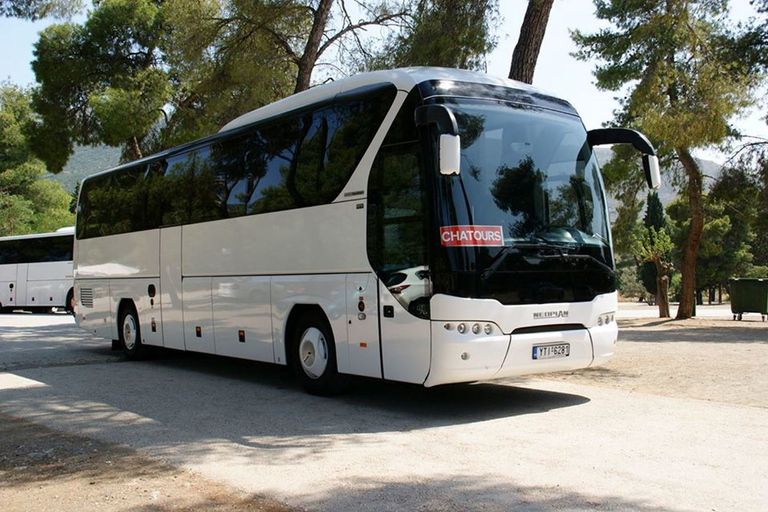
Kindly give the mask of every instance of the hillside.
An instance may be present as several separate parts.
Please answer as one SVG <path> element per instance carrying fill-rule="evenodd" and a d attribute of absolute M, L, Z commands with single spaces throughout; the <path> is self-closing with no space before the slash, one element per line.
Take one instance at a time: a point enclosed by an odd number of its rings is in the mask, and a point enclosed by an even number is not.
<path fill-rule="evenodd" d="M 47 175 L 48 179 L 62 184 L 63 188 L 69 192 L 73 192 L 78 182 L 84 178 L 99 171 L 118 165 L 121 152 L 119 148 L 104 146 L 76 146 L 75 151 L 61 173 Z"/>

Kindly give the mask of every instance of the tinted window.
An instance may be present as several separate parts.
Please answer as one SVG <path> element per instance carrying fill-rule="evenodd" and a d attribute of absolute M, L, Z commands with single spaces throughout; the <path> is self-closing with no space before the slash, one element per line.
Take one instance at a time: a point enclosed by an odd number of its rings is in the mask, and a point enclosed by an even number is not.
<path fill-rule="evenodd" d="M 0 242 L 0 264 L 10 264 L 67 261 L 72 261 L 73 239 L 72 235 L 60 236 L 4 241 Z"/>
<path fill-rule="evenodd" d="M 84 182 L 78 205 L 77 226 L 77 238 L 87 238 L 131 232 L 151 228 L 153 223 L 147 204 L 147 190 L 149 186 L 146 176 L 146 165 L 139 165 L 108 174 L 89 179 Z"/>
<path fill-rule="evenodd" d="M 241 133 L 168 157 L 166 161 L 130 168 L 87 180 L 83 186 L 78 207 L 77 238 L 86 238 L 177 225 L 326 204 L 338 197 L 372 140 L 394 99 L 396 87 L 390 86 L 373 86 L 363 94 L 316 109 L 265 122 Z"/>
<path fill-rule="evenodd" d="M 163 211 L 163 225 L 167 226 L 208 221 L 220 218 L 221 214 L 217 183 L 218 176 L 215 170 L 214 161 L 211 157 L 211 146 L 204 146 L 190 151 L 169 157 L 164 177 L 164 188 L 165 201 Z"/>

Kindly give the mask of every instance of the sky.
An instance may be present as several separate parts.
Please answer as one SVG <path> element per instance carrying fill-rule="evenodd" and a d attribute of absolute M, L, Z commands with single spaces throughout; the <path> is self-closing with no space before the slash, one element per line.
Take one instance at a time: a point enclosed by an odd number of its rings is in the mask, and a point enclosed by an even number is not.
<path fill-rule="evenodd" d="M 571 102 L 579 113 L 588 129 L 599 128 L 603 123 L 611 120 L 618 105 L 614 97 L 617 93 L 598 90 L 594 84 L 595 80 L 592 74 L 594 63 L 579 61 L 569 55 L 577 49 L 569 36 L 569 30 L 578 28 L 588 32 L 597 31 L 603 22 L 595 18 L 593 0 L 555 0 L 535 72 L 533 85 Z M 0 48 L 4 49 L 0 57 L 0 80 L 7 80 L 20 85 L 34 84 L 34 76 L 29 65 L 33 58 L 32 51 L 40 31 L 53 21 L 46 20 L 35 23 L 12 19 L 0 18 Z M 499 0 L 501 21 L 497 31 L 498 47 L 487 57 L 488 74 L 504 77 L 508 75 L 511 58 L 527 5 L 527 0 Z M 734 124 L 745 134 L 768 139 L 768 127 L 764 119 L 768 106 L 764 103 L 742 119 L 734 120 Z M 747 0 L 731 0 L 732 18 L 745 21 L 753 12 Z M 721 162 L 728 157 L 715 151 L 700 151 L 699 156 Z"/>

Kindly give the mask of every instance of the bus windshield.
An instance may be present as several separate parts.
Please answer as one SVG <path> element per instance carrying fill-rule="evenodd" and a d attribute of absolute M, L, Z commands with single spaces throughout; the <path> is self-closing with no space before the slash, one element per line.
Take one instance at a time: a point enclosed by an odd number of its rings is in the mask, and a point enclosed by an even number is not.
<path fill-rule="evenodd" d="M 453 277 L 434 290 L 466 296 L 495 298 L 504 303 L 536 303 L 592 300 L 597 294 L 613 291 L 613 265 L 605 200 L 599 168 L 587 140 L 587 132 L 577 116 L 505 102 L 462 99 L 448 102 L 458 124 L 461 140 L 461 167 L 459 175 L 437 179 L 437 206 L 441 248 Z"/>

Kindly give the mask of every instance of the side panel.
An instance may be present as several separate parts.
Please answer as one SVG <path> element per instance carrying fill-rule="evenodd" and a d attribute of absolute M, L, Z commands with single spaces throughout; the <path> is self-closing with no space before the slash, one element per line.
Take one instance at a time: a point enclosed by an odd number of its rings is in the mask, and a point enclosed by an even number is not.
<path fill-rule="evenodd" d="M 159 274 L 157 249 L 159 241 L 159 229 L 140 232 L 122 234 L 101 238 L 79 240 L 75 241 L 75 266 L 74 273 L 76 279 L 99 278 L 136 278 L 157 277 Z"/>
<path fill-rule="evenodd" d="M 45 262 L 30 264 L 27 273 L 27 295 L 29 302 L 28 306 L 61 307 L 65 305 L 66 295 L 73 285 L 73 268 L 71 260 L 61 262 Z"/>
<path fill-rule="evenodd" d="M 349 356 L 347 336 L 346 274 L 334 275 L 293 276 L 273 277 L 271 282 L 272 310 L 273 317 L 274 361 L 280 364 L 287 364 L 286 358 L 285 335 L 288 317 L 292 309 L 297 305 L 318 305 L 327 316 L 334 334 L 338 368 L 341 373 L 349 373 Z"/>
<path fill-rule="evenodd" d="M 165 348 L 184 350 L 183 309 L 181 269 L 181 227 L 162 228 L 159 233 L 160 257 L 160 279 L 159 298 L 161 313 L 162 338 Z"/>
<path fill-rule="evenodd" d="M 215 327 L 215 338 L 216 354 L 267 362 L 274 362 L 274 354 L 272 342 L 272 325 L 270 277 L 235 278 L 214 278 L 212 283 L 213 315 Z"/>
<path fill-rule="evenodd" d="M 381 378 L 381 365 L 379 335 L 377 280 L 373 274 L 352 274 L 347 276 L 347 327 L 349 359 L 349 374 Z"/>
<path fill-rule="evenodd" d="M 0 306 L 5 307 L 12 307 L 15 303 L 15 296 L 17 265 L 15 264 L 5 264 L 0 266 Z"/>
<path fill-rule="evenodd" d="M 211 293 L 212 278 L 186 278 L 182 280 L 184 330 L 185 350 L 213 354 L 216 352 L 213 323 L 213 315 Z"/>
<path fill-rule="evenodd" d="M 385 286 L 380 286 L 381 337 L 383 366 L 383 375 L 384 379 L 422 384 L 428 376 L 430 367 L 431 351 L 431 334 L 430 321 L 417 318 L 406 311 Z M 390 307 L 393 315 L 389 317 L 387 311 Z"/>
<path fill-rule="evenodd" d="M 184 277 L 320 274 L 343 273 L 369 270 L 365 240 L 366 211 L 363 200 L 236 218 L 206 223 L 183 226 L 183 259 L 182 273 Z"/>
<path fill-rule="evenodd" d="M 76 309 L 76 320 L 79 326 L 99 337 L 110 339 L 117 339 L 117 333 L 115 329 L 117 320 L 113 315 L 111 304 L 109 282 L 105 280 L 81 280 L 76 282 L 75 293 L 77 302 Z"/>
<path fill-rule="evenodd" d="M 28 306 L 28 297 L 27 276 L 29 264 L 25 263 L 21 263 L 17 265 L 17 270 L 16 281 L 14 289 L 15 297 L 15 304 L 18 306 Z"/>
<path fill-rule="evenodd" d="M 160 308 L 158 303 L 149 296 L 149 287 L 153 286 L 158 289 L 159 279 L 118 279 L 110 281 L 111 307 L 116 316 L 115 321 L 119 322 L 118 314 L 121 301 L 125 299 L 132 301 L 135 306 L 139 319 L 142 343 L 149 345 L 163 346 L 162 332 L 160 328 Z"/>

